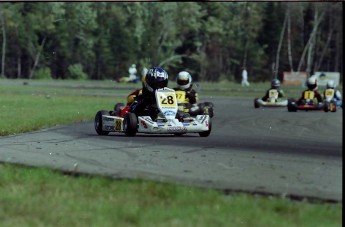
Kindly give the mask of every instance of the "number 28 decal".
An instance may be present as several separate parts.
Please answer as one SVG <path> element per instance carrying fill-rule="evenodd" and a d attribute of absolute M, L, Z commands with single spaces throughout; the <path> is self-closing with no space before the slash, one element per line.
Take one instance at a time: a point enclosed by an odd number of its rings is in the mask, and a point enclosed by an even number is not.
<path fill-rule="evenodd" d="M 170 105 L 174 104 L 174 100 L 173 96 L 170 95 L 168 96 L 167 97 L 162 99 L 161 104 L 170 104 Z"/>
<path fill-rule="evenodd" d="M 159 97 L 159 101 L 161 106 L 170 107 L 175 105 L 176 103 L 176 98 L 175 93 L 167 93 L 169 94 L 161 95 Z"/>

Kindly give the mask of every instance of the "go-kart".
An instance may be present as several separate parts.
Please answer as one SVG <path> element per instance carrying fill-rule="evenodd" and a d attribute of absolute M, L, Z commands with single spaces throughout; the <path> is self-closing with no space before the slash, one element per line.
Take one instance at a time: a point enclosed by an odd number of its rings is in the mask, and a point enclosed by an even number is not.
<path fill-rule="evenodd" d="M 323 110 L 324 108 L 324 103 L 322 103 L 316 102 L 312 100 L 308 100 L 300 102 L 296 101 L 297 100 L 290 98 L 292 99 L 288 99 L 288 101 L 287 108 L 289 112 L 295 112 L 298 110 L 303 110 L 307 111 L 316 110 Z"/>
<path fill-rule="evenodd" d="M 328 88 L 330 89 L 326 89 L 324 93 L 325 97 L 324 98 L 324 111 L 326 112 L 330 111 L 331 112 L 336 112 L 337 108 L 337 106 L 342 107 L 342 100 L 337 100 L 334 98 L 335 92 L 335 91 L 336 90 Z"/>
<path fill-rule="evenodd" d="M 307 111 L 312 110 L 323 110 L 326 112 L 336 112 L 336 101 L 332 100 L 334 93 L 334 89 L 329 89 L 333 91 L 326 91 L 325 94 L 325 98 L 323 102 L 318 102 L 316 98 L 315 97 L 315 92 L 313 91 L 305 91 L 303 95 L 303 99 L 299 100 L 301 101 L 297 101 L 294 99 L 290 99 L 289 98 L 287 107 L 289 112 L 295 112 L 298 110 L 303 110 Z"/>
<path fill-rule="evenodd" d="M 130 112 L 129 106 L 122 107 L 120 103 L 116 105 L 114 111 L 99 110 L 96 114 L 94 124 L 97 134 L 102 135 L 107 135 L 111 132 L 116 132 L 125 133 L 126 136 L 134 136 L 138 133 L 157 134 L 172 134 L 180 136 L 180 135 L 188 133 L 199 133 L 200 137 L 205 137 L 209 136 L 212 128 L 212 122 L 209 115 L 203 114 L 193 117 L 186 115 L 182 116 L 178 114 L 178 109 L 175 91 L 172 89 L 165 87 L 166 88 L 159 89 L 155 91 L 156 103 L 157 107 L 155 109 L 158 114 L 154 117 L 146 115 L 138 116 L 134 113 Z"/>
<path fill-rule="evenodd" d="M 264 101 L 260 98 L 255 98 L 254 101 L 254 106 L 255 108 L 264 107 L 286 107 L 288 103 L 288 101 L 287 100 L 283 100 L 279 98 L 279 94 L 277 90 L 275 89 L 270 89 L 268 93 L 268 97 L 266 101 Z"/>
<path fill-rule="evenodd" d="M 189 102 L 189 101 L 186 97 L 186 91 L 178 90 L 175 91 L 177 101 L 178 109 L 179 111 L 187 113 L 193 116 L 196 115 L 208 115 L 212 118 L 214 115 L 214 104 L 211 102 L 202 102 L 198 103 L 196 107 L 192 106 Z M 193 108 L 196 108 L 196 110 L 193 110 Z"/>

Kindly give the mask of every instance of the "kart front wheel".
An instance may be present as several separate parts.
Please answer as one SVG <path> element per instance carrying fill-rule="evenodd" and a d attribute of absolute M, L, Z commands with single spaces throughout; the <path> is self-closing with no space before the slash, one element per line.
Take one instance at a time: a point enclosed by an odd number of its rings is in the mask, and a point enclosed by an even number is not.
<path fill-rule="evenodd" d="M 212 121 L 210 117 L 209 119 L 209 129 L 207 131 L 199 132 L 200 137 L 208 137 L 210 135 L 212 128 Z"/>
<path fill-rule="evenodd" d="M 94 124 L 95 129 L 98 135 L 107 135 L 110 133 L 107 131 L 105 131 L 102 129 L 103 127 L 102 115 L 109 115 L 109 112 L 104 110 L 100 110 L 102 111 L 98 111 L 95 117 Z"/>
<path fill-rule="evenodd" d="M 138 123 L 137 116 L 133 113 L 128 113 L 125 115 L 124 122 L 124 127 L 125 135 L 128 136 L 135 136 L 137 132 Z"/>

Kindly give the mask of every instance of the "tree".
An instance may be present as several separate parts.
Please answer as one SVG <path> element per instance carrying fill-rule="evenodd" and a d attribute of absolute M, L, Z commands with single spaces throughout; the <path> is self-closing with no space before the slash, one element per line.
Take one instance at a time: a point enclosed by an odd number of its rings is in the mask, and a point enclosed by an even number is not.
<path fill-rule="evenodd" d="M 130 64 L 135 63 L 140 67 L 163 66 L 171 76 L 182 70 L 190 70 L 194 79 L 215 81 L 224 79 L 239 80 L 242 66 L 247 66 L 251 81 L 265 81 L 275 76 L 279 77 L 282 71 L 289 70 L 305 70 L 309 72 L 319 70 L 331 70 L 343 72 L 342 35 L 342 26 L 337 26 L 342 19 L 342 4 L 331 2 L 296 2 L 292 3 L 270 2 L 171 2 L 163 4 L 155 2 L 54 2 L 44 3 L 21 2 L 17 3 L 2 3 L 0 10 L 0 20 L 2 44 L 1 61 L 1 73 L 9 78 L 31 78 L 36 69 L 50 68 L 53 78 L 69 78 L 68 66 L 80 64 L 90 79 L 115 79 L 126 74 Z M 275 74 L 272 74 L 272 65 L 275 65 Z"/>
<path fill-rule="evenodd" d="M 313 27 L 313 28 L 308 41 L 302 53 L 298 67 L 297 71 L 300 72 L 302 65 L 304 62 L 305 55 L 307 52 L 308 50 L 308 55 L 306 69 L 307 75 L 310 75 L 311 71 L 311 67 L 313 54 L 315 46 L 315 37 L 317 33 L 319 25 L 323 18 L 324 14 L 323 11 L 320 16 L 318 10 L 315 11 Z"/>
<path fill-rule="evenodd" d="M 279 62 L 280 52 L 283 40 L 284 35 L 286 28 L 286 27 L 288 20 L 289 15 L 288 11 L 287 12 L 286 10 L 285 17 L 282 28 L 281 32 L 278 46 L 277 50 L 275 66 L 274 73 L 274 78 L 278 78 L 278 77 L 277 74 L 278 76 Z"/>
<path fill-rule="evenodd" d="M 2 39 L 3 37 L 2 46 L 2 50 L 1 63 L 1 67 L 0 78 L 3 77 L 4 77 L 5 69 L 5 64 L 6 46 L 6 29 L 4 20 L 3 9 L 1 4 L 0 7 L 0 18 L 2 30 Z"/>

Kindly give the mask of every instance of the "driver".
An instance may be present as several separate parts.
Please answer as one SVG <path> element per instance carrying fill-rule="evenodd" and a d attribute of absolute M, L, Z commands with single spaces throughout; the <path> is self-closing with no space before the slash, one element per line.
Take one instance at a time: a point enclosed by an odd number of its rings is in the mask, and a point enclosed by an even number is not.
<path fill-rule="evenodd" d="M 312 77 L 308 78 L 307 83 L 306 81 L 307 88 L 304 92 L 303 90 L 301 97 L 297 100 L 298 105 L 302 105 L 314 100 L 315 99 L 317 99 L 318 103 L 320 103 L 324 100 L 323 99 L 319 91 L 317 90 L 318 88 L 317 80 L 315 76 L 310 76 Z"/>
<path fill-rule="evenodd" d="M 273 79 L 271 82 L 271 88 L 266 91 L 266 93 L 264 97 L 262 97 L 262 101 L 267 101 L 267 100 L 270 96 L 271 92 L 278 92 L 278 98 L 280 98 L 284 97 L 284 93 L 282 89 L 280 89 L 280 80 L 278 79 Z"/>
<path fill-rule="evenodd" d="M 173 89 L 176 91 L 184 91 L 185 93 L 185 101 L 191 105 L 190 109 L 189 114 L 193 115 L 197 115 L 199 111 L 199 106 L 197 105 L 198 99 L 198 95 L 196 91 L 192 88 L 193 86 L 192 81 L 192 77 L 189 72 L 185 71 L 180 71 L 182 72 L 179 72 L 176 78 L 177 87 Z"/>
<path fill-rule="evenodd" d="M 154 119 L 158 112 L 157 106 L 156 105 L 155 90 L 162 88 L 167 87 L 168 83 L 168 76 L 167 72 L 163 69 L 159 67 L 156 67 L 149 69 L 143 82 L 142 92 L 136 96 L 135 101 L 131 105 L 129 110 L 137 115 L 146 115 L 150 116 Z"/>
<path fill-rule="evenodd" d="M 142 83 L 142 87 L 139 89 L 134 90 L 134 91 L 127 96 L 127 102 L 126 106 L 124 106 L 120 107 L 119 113 L 116 109 L 116 106 L 115 109 L 114 113 L 120 115 L 124 116 L 129 110 L 129 108 L 131 105 L 135 100 L 137 96 L 142 94 L 142 88 L 144 87 L 144 83 L 147 71 L 148 71 L 145 67 L 142 72 L 142 76 L 141 79 Z"/>
<path fill-rule="evenodd" d="M 134 91 L 127 96 L 127 106 L 129 106 L 135 101 L 136 97 L 142 93 L 142 89 L 143 88 L 145 84 L 144 84 L 146 76 L 146 74 L 143 74 L 142 76 L 142 88 L 141 88 Z"/>
<path fill-rule="evenodd" d="M 323 93 L 323 98 L 326 99 L 326 94 L 328 91 L 329 90 L 334 90 L 330 93 L 332 94 L 333 94 L 333 95 L 332 99 L 337 102 L 337 105 L 342 107 L 342 97 L 340 91 L 335 89 L 336 85 L 335 86 L 335 81 L 331 80 L 329 80 L 326 85 L 326 89 Z"/>

